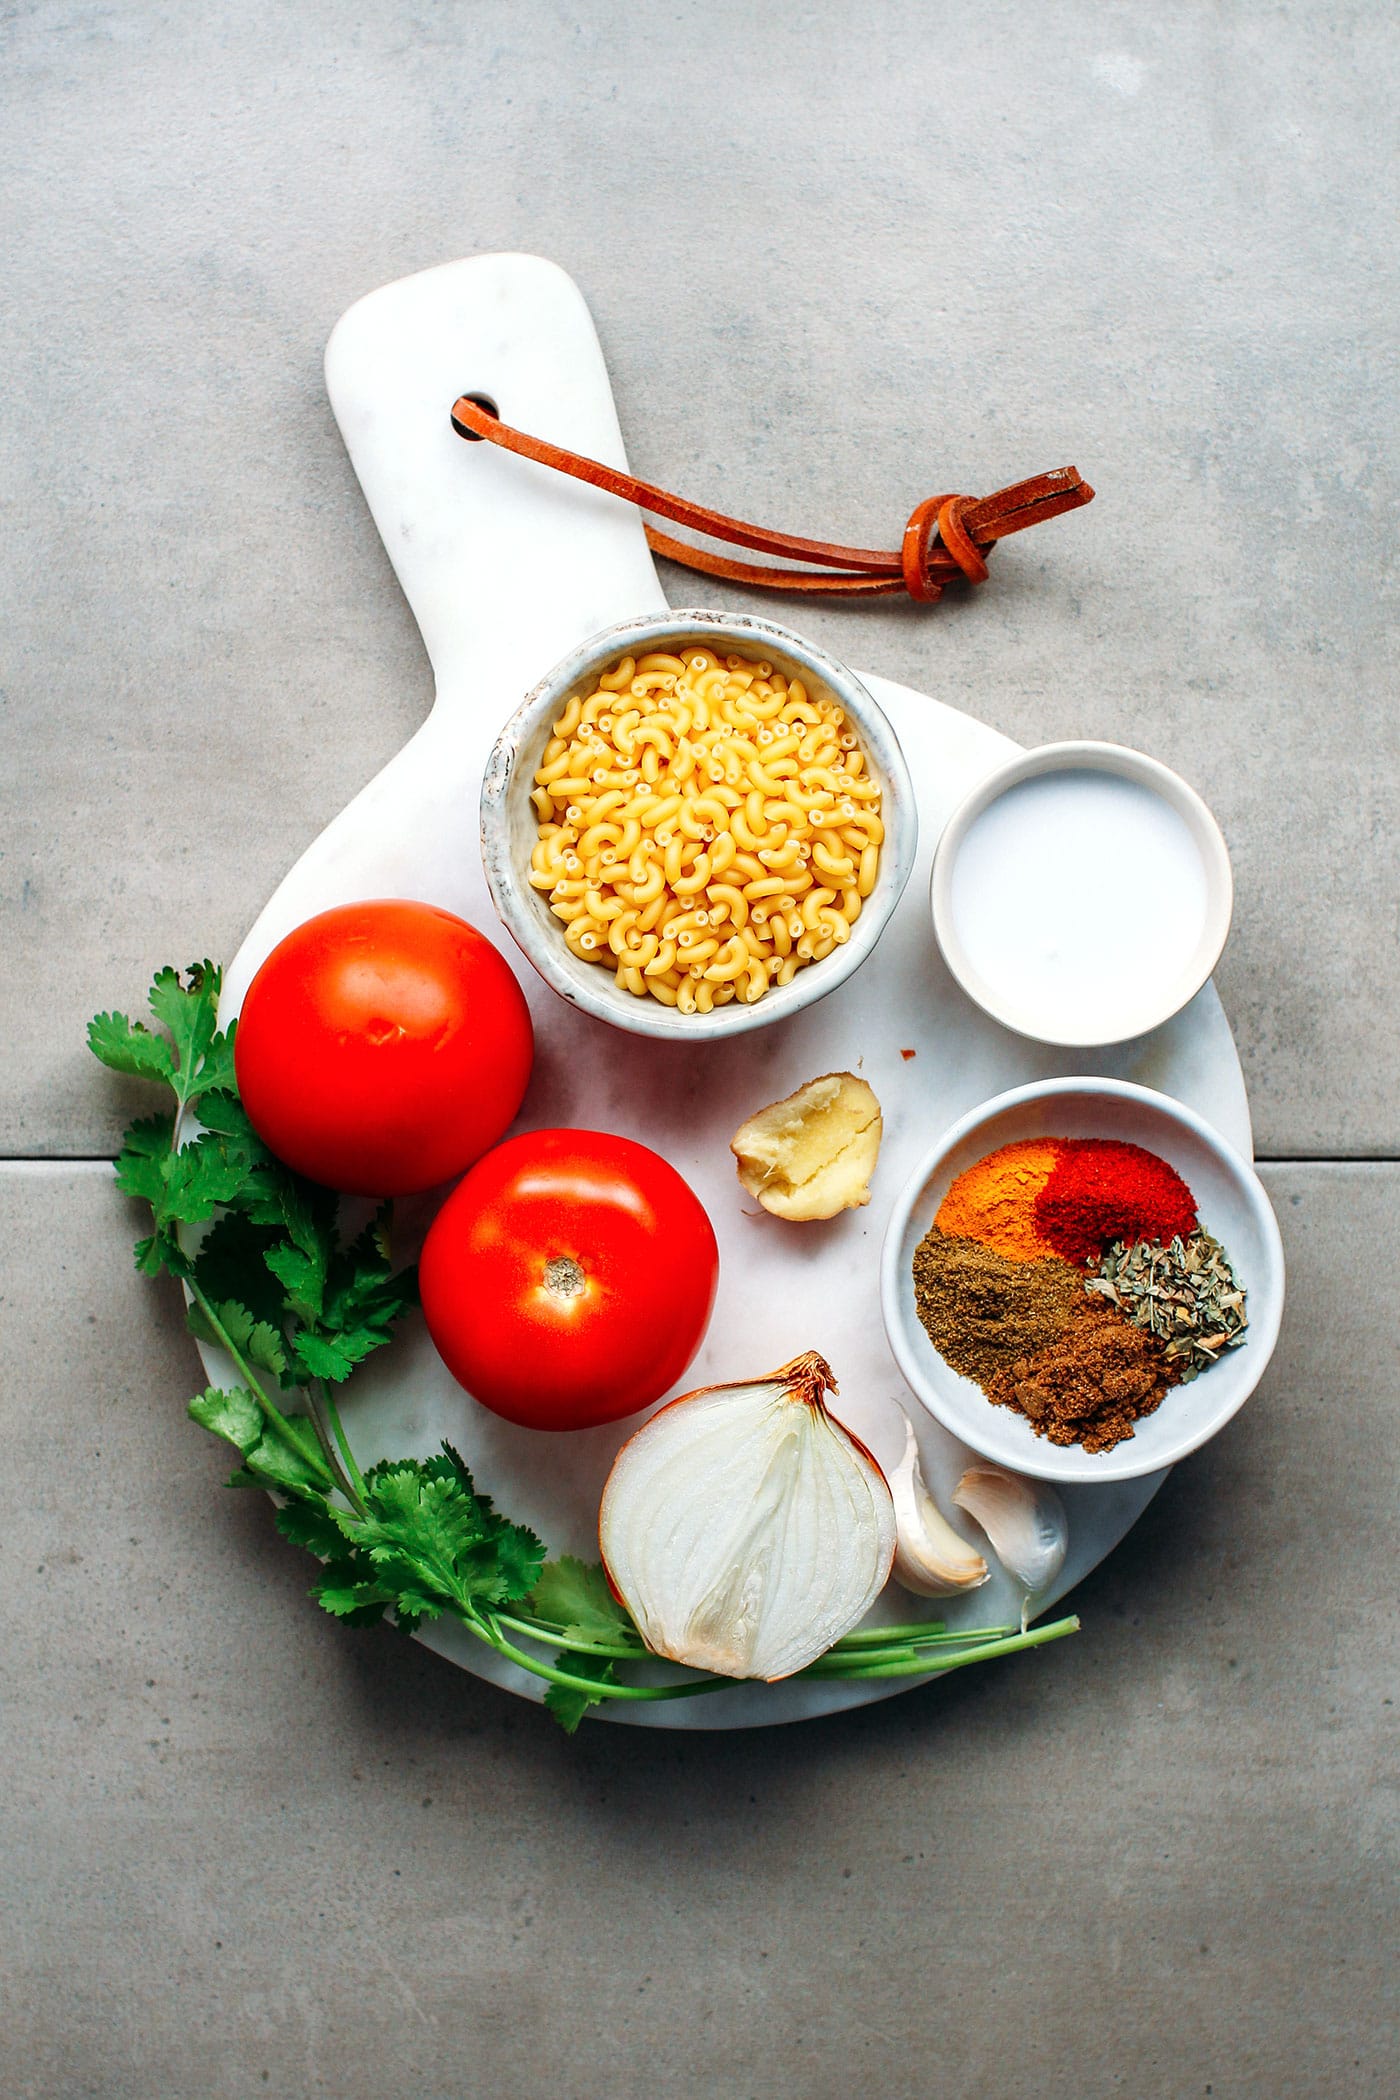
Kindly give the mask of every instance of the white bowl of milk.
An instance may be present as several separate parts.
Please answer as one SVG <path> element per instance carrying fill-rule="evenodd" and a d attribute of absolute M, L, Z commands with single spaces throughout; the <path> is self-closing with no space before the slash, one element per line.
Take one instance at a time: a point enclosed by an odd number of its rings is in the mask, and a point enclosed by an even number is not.
<path fill-rule="evenodd" d="M 1134 1038 L 1162 1024 L 1189 1002 L 1210 977 L 1228 935 L 1234 894 L 1229 857 L 1219 826 L 1198 793 L 1166 766 L 1125 746 L 1081 740 L 1054 744 L 1018 756 L 980 783 L 951 816 L 937 847 L 932 876 L 933 922 L 945 960 L 963 990 L 1000 1023 L 1025 1036 L 1064 1047 L 1105 1045 Z"/>

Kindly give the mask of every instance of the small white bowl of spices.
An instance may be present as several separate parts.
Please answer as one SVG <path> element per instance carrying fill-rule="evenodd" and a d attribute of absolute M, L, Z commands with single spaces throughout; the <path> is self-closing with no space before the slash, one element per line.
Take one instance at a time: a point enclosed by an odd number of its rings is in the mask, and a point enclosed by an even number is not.
<path fill-rule="evenodd" d="M 911 780 L 891 724 L 858 679 L 823 651 L 775 623 L 745 615 L 682 611 L 623 622 L 585 641 L 529 694 L 503 730 L 487 762 L 480 804 L 484 872 L 499 916 L 536 970 L 569 1002 L 623 1030 L 665 1039 L 714 1040 L 783 1019 L 844 983 L 874 947 L 908 880 L 917 847 L 918 817 Z"/>
<path fill-rule="evenodd" d="M 1023 1474 L 1058 1482 L 1111 1483 L 1155 1473 L 1198 1449 L 1233 1417 L 1261 1379 L 1278 1337 L 1284 1296 L 1283 1251 L 1273 1209 L 1253 1167 L 1195 1112 L 1172 1098 L 1122 1080 L 1074 1076 L 1025 1085 L 986 1102 L 942 1134 L 894 1202 L 882 1252 L 881 1301 L 890 1346 L 912 1390 L 942 1425 L 983 1457 Z"/>

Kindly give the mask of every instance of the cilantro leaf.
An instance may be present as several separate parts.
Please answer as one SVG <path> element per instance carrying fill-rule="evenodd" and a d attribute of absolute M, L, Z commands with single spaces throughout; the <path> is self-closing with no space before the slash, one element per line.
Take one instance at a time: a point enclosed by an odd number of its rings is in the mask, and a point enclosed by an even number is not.
<path fill-rule="evenodd" d="M 218 1209 L 234 1201 L 245 1181 L 252 1163 L 238 1141 L 217 1133 L 202 1133 L 168 1157 L 164 1170 L 164 1192 L 159 1211 L 164 1215 L 185 1222 L 199 1222 L 212 1218 Z"/>
<path fill-rule="evenodd" d="M 527 1596 L 537 1579 L 544 1560 L 543 1542 L 529 1528 L 496 1518 L 498 1528 L 492 1541 L 497 1569 L 497 1591 L 492 1601 L 499 1603 L 515 1603 Z"/>
<path fill-rule="evenodd" d="M 392 1207 L 385 1203 L 349 1247 L 336 1250 L 329 1267 L 324 1320 L 329 1327 L 343 1331 L 355 1326 L 381 1327 L 387 1325 L 418 1302 L 416 1271 L 410 1268 L 394 1274 L 387 1233 Z"/>
<path fill-rule="evenodd" d="M 155 1018 L 167 1028 L 174 1043 L 174 1083 L 182 1103 L 190 1101 L 196 1092 L 199 1072 L 215 1036 L 220 973 L 209 961 L 192 965 L 186 973 L 187 985 L 175 968 L 167 967 L 156 974 L 149 995 L 149 1006 Z"/>
<path fill-rule="evenodd" d="M 423 1471 L 430 1477 L 455 1480 L 476 1505 L 492 1543 L 504 1589 L 492 1602 L 515 1603 L 526 1597 L 537 1580 L 543 1562 L 544 1548 L 535 1534 L 526 1527 L 510 1523 L 495 1508 L 491 1498 L 478 1490 L 469 1469 L 455 1448 L 444 1439 L 440 1452 L 423 1463 Z"/>
<path fill-rule="evenodd" d="M 169 1032 L 167 1037 L 117 1011 L 97 1015 L 88 1026 L 88 1044 L 94 1055 L 110 1069 L 170 1085 L 182 1108 L 214 1088 L 236 1095 L 233 1055 L 234 1029 L 222 1035 L 217 1030 L 217 1005 L 222 973 L 207 961 L 193 965 L 183 974 L 169 966 L 157 973 L 148 996 L 151 1014 Z"/>
<path fill-rule="evenodd" d="M 292 1355 L 309 1376 L 339 1382 L 347 1378 L 355 1365 L 392 1338 L 388 1333 L 365 1329 L 353 1334 L 321 1334 L 307 1328 L 294 1336 L 291 1343 Z"/>
<path fill-rule="evenodd" d="M 280 1331 L 269 1322 L 258 1320 L 250 1310 L 233 1299 L 213 1304 L 212 1313 L 224 1332 L 221 1336 L 197 1304 L 190 1306 L 188 1323 L 199 1338 L 221 1346 L 225 1337 L 246 1361 L 256 1368 L 268 1371 L 283 1381 L 287 1371 L 287 1359 Z"/>
<path fill-rule="evenodd" d="M 264 1257 L 267 1267 L 284 1287 L 288 1309 L 298 1319 L 311 1323 L 318 1321 L 321 1312 L 329 1257 L 319 1248 L 311 1248 L 282 1242 L 268 1250 Z"/>
<path fill-rule="evenodd" d="M 342 1531 L 357 1544 L 414 1565 L 453 1594 L 467 1594 L 458 1563 L 483 1544 L 488 1536 L 479 1504 L 454 1481 L 428 1476 L 418 1461 L 382 1463 L 367 1478 L 368 1517 L 342 1517 Z"/>
<path fill-rule="evenodd" d="M 545 1695 L 544 1704 L 568 1735 L 573 1735 L 585 1714 L 601 1700 L 601 1694 L 592 1696 L 581 1688 L 551 1683 Z M 573 1676 L 587 1679 L 602 1686 L 617 1682 L 613 1660 L 564 1651 L 555 1658 L 555 1665 Z"/>
<path fill-rule="evenodd" d="M 108 1068 L 124 1074 L 173 1083 L 174 1063 L 170 1043 L 140 1022 L 133 1022 L 119 1011 L 96 1015 L 88 1025 L 87 1037 L 90 1050 Z"/>
<path fill-rule="evenodd" d="M 279 1188 L 283 1223 L 289 1240 L 324 1269 L 328 1268 L 337 1243 L 336 1234 L 337 1201 L 334 1195 L 324 1187 L 285 1173 Z"/>
<path fill-rule="evenodd" d="M 634 1623 L 625 1608 L 614 1598 L 600 1564 L 589 1564 L 568 1555 L 545 1563 L 527 1602 L 532 1613 L 560 1631 L 582 1638 L 592 1637 L 612 1643 L 619 1633 L 635 1633 Z"/>
<path fill-rule="evenodd" d="M 174 1234 L 163 1227 L 150 1236 L 137 1241 L 133 1249 L 135 1264 L 139 1272 L 155 1277 L 165 1270 L 178 1277 L 188 1276 L 190 1264 Z"/>
<path fill-rule="evenodd" d="M 470 1617 L 482 1607 L 514 1601 L 528 1591 L 543 1559 L 543 1547 L 533 1534 L 500 1518 L 486 1499 L 476 1495 L 461 1461 L 445 1451 L 443 1456 L 425 1463 L 412 1460 L 380 1464 L 366 1478 L 367 1515 L 336 1511 L 336 1519 L 345 1538 L 368 1554 L 382 1583 L 393 1589 L 397 1605 L 416 1616 L 440 1610 L 445 1600 Z"/>
<path fill-rule="evenodd" d="M 287 1304 L 301 1324 L 291 1341 L 292 1363 L 304 1377 L 342 1382 L 356 1365 L 391 1338 L 393 1323 L 417 1301 L 416 1273 L 411 1269 L 394 1275 L 387 1252 L 387 1205 L 347 1248 L 337 1245 L 332 1220 L 317 1203 L 304 1200 L 299 1194 L 284 1210 L 284 1221 L 294 1239 L 268 1247 L 263 1259 L 288 1294 Z"/>
<path fill-rule="evenodd" d="M 274 1238 L 281 1239 L 285 1232 L 285 1215 L 288 1205 L 287 1187 L 291 1172 L 258 1144 L 256 1149 L 250 1149 L 251 1167 L 239 1197 L 239 1211 L 251 1222 L 274 1229 Z"/>
<path fill-rule="evenodd" d="M 195 1094 L 201 1103 L 200 1114 L 203 1121 L 205 1113 L 204 1105 L 213 1091 L 236 1099 L 234 1052 L 236 1021 L 231 1021 L 228 1030 L 214 1034 L 208 1043 L 195 1074 Z"/>
<path fill-rule="evenodd" d="M 334 1483 L 313 1424 L 303 1415 L 284 1416 L 287 1435 L 270 1423 L 265 1423 L 260 1440 L 244 1454 L 246 1468 L 265 1483 L 298 1494 L 309 1490 L 320 1495 Z"/>
<path fill-rule="evenodd" d="M 359 1572 L 359 1563 L 354 1559 L 339 1561 L 328 1566 L 324 1578 L 313 1585 L 310 1593 L 327 1612 L 351 1624 L 371 1624 L 382 1618 L 387 1605 L 393 1601 L 391 1594 L 375 1581 L 363 1579 Z"/>
<path fill-rule="evenodd" d="M 324 1503 L 307 1500 L 293 1500 L 282 1505 L 276 1510 L 275 1525 L 280 1534 L 292 1543 L 310 1551 L 323 1561 L 343 1561 L 345 1544 L 333 1515 Z"/>
<path fill-rule="evenodd" d="M 246 1306 L 256 1318 L 280 1328 L 284 1315 L 284 1298 L 265 1262 L 265 1253 L 276 1237 L 269 1227 L 250 1221 L 240 1201 L 239 1209 L 226 1211 L 216 1219 L 202 1241 L 193 1264 L 194 1280 L 205 1296 L 217 1303 L 232 1299 Z"/>
<path fill-rule="evenodd" d="M 420 1463 L 427 1477 L 457 1481 L 465 1494 L 476 1501 L 485 1519 L 497 1517 L 491 1497 L 477 1490 L 472 1474 L 458 1451 L 444 1439 L 438 1452 Z"/>
<path fill-rule="evenodd" d="M 296 1494 L 310 1491 L 319 1496 L 334 1483 L 312 1424 L 304 1416 L 285 1416 L 286 1434 L 267 1419 L 255 1395 L 248 1388 L 208 1389 L 189 1403 L 188 1412 L 201 1425 L 234 1444 L 243 1455 L 244 1466 L 229 1484 L 248 1485 L 245 1475 Z"/>
<path fill-rule="evenodd" d="M 198 1111 L 199 1121 L 205 1130 L 238 1139 L 250 1158 L 262 1162 L 270 1158 L 236 1093 L 219 1087 L 201 1091 Z"/>
<path fill-rule="evenodd" d="M 147 1202 L 155 1209 L 162 1207 L 165 1199 L 164 1166 L 173 1145 L 174 1119 L 172 1113 L 144 1118 L 132 1123 L 125 1132 L 123 1146 L 116 1160 L 116 1181 L 122 1192 Z"/>
<path fill-rule="evenodd" d="M 253 1393 L 245 1388 L 220 1389 L 211 1387 L 189 1402 L 187 1410 L 191 1417 L 213 1433 L 230 1441 L 245 1455 L 257 1445 L 263 1433 L 264 1416 Z"/>

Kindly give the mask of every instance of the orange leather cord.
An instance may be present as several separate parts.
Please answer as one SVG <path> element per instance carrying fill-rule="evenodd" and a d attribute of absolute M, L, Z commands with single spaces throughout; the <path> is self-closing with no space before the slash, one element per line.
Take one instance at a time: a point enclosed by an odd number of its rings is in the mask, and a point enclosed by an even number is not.
<path fill-rule="evenodd" d="M 744 562 L 676 539 L 647 525 L 646 536 L 655 553 L 704 573 L 754 586 L 807 593 L 881 595 L 905 592 L 923 604 L 937 602 L 948 579 L 961 574 L 975 584 L 988 578 L 987 555 L 997 540 L 1093 500 L 1094 491 L 1070 466 L 1036 476 L 979 499 L 951 492 L 923 500 L 910 515 L 899 550 L 888 552 L 843 546 L 758 527 L 680 498 L 650 484 L 508 426 L 478 401 L 464 394 L 451 408 L 452 426 L 467 440 L 485 439 L 523 457 L 571 475 L 708 537 L 808 565 L 807 570 Z"/>

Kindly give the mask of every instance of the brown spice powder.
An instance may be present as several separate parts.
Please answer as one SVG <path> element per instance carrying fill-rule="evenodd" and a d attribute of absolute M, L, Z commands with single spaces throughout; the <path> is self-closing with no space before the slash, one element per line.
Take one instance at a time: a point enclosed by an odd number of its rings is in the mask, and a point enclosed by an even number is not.
<path fill-rule="evenodd" d="M 1133 1434 L 1133 1423 L 1153 1412 L 1180 1375 L 1156 1339 L 1099 1298 L 1087 1295 L 1083 1273 L 1059 1257 L 1030 1261 L 1011 1259 L 977 1240 L 949 1234 L 934 1223 L 916 1248 L 912 1268 L 917 1314 L 932 1342 L 953 1369 L 976 1382 L 993 1402 L 1024 1414 L 1037 1434 L 1060 1446 L 1079 1444 L 1088 1452 L 1106 1451 Z"/>
<path fill-rule="evenodd" d="M 1014 1364 L 1035 1355 L 1064 1332 L 1086 1300 L 1083 1279 L 1075 1269 L 1057 1257 L 1031 1262 L 1010 1259 L 977 1241 L 948 1234 L 934 1224 L 916 1249 L 912 1270 L 918 1316 L 933 1343 L 953 1369 L 988 1389 L 988 1381 L 1004 1379 Z"/>
<path fill-rule="evenodd" d="M 1133 1424 L 1156 1410 L 1170 1385 L 1178 1382 L 1179 1372 L 1165 1357 L 1161 1343 L 1100 1300 L 1083 1297 L 1065 1329 L 1036 1352 L 1029 1351 L 983 1388 L 991 1399 L 1025 1414 L 1035 1431 L 1055 1445 L 1081 1444 L 1088 1453 L 1105 1451 L 1133 1435 Z"/>

